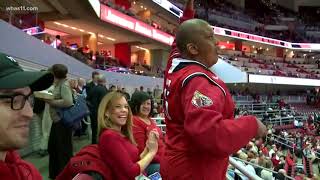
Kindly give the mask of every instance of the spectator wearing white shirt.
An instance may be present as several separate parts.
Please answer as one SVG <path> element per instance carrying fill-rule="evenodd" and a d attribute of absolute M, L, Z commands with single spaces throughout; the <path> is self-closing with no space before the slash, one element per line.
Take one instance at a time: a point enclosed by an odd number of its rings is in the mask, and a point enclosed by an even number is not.
<path fill-rule="evenodd" d="M 272 154 L 277 152 L 277 148 L 276 145 L 272 145 L 272 149 L 270 149 L 269 154 L 270 159 L 272 156 Z"/>
<path fill-rule="evenodd" d="M 303 122 L 299 122 L 296 118 L 293 122 L 294 126 L 295 127 L 299 128 L 303 127 Z"/>

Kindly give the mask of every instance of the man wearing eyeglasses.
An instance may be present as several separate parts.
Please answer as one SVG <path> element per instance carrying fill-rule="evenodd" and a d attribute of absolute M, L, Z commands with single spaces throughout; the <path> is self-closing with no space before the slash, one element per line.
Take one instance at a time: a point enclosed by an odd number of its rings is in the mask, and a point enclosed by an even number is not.
<path fill-rule="evenodd" d="M 28 143 L 29 129 L 29 125 L 32 119 L 33 115 L 30 96 L 32 95 L 33 91 L 38 91 L 46 89 L 53 83 L 53 75 L 46 72 L 33 72 L 25 71 L 20 67 L 15 59 L 0 52 L 0 179 L 20 179 L 25 180 L 30 179 L 35 180 L 42 179 L 40 174 L 33 165 L 22 160 L 15 150 L 23 148 Z"/>

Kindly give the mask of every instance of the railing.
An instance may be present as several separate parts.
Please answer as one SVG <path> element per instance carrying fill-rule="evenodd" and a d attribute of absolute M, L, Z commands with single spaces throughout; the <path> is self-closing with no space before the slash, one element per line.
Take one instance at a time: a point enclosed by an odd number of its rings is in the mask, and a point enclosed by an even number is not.
<path fill-rule="evenodd" d="M 291 143 L 292 145 L 296 143 L 280 136 L 273 134 L 270 135 L 274 137 L 275 137 L 275 138 L 284 140 L 285 141 L 289 143 L 287 144 Z"/>
<path fill-rule="evenodd" d="M 241 172 L 242 173 L 250 179 L 256 179 L 256 178 L 260 180 L 261 178 L 256 175 L 250 176 L 253 174 L 247 172 L 246 169 L 241 169 L 241 170 L 239 169 L 242 168 L 246 168 L 244 166 L 237 162 L 238 161 L 244 162 L 244 163 L 252 165 L 254 167 L 260 168 L 264 170 L 272 172 L 274 174 L 278 174 L 278 172 L 272 170 L 258 165 L 241 159 L 234 157 L 230 157 L 229 159 L 229 163 L 232 165 L 236 168 Z M 286 179 L 294 180 L 295 179 L 289 176 L 285 175 L 284 175 Z M 235 163 L 237 163 L 237 165 L 241 168 L 237 168 L 237 167 L 234 166 Z M 248 174 L 245 174 L 246 173 Z"/>
<path fill-rule="evenodd" d="M 252 96 L 232 96 L 234 100 L 234 101 L 239 102 L 243 101 L 244 102 L 252 102 L 253 100 Z"/>
<path fill-rule="evenodd" d="M 277 139 L 273 139 L 273 141 L 277 143 L 287 147 L 288 148 L 293 150 L 294 152 L 294 145 L 295 143 L 291 141 L 287 140 L 283 138 L 272 134 L 272 136 L 277 137 L 279 138 Z M 280 138 L 285 141 L 287 142 L 284 142 L 278 139 Z M 285 143 L 288 142 L 290 143 Z M 291 142 L 291 146 L 290 144 Z"/>
<path fill-rule="evenodd" d="M 293 150 L 294 152 L 294 147 L 289 145 L 290 144 L 287 144 L 278 140 L 272 140 L 275 142 L 282 145 L 286 146 L 288 148 Z"/>
<path fill-rule="evenodd" d="M 226 177 L 226 179 L 229 180 L 234 180 L 233 176 L 232 178 L 227 172 Z"/>
<path fill-rule="evenodd" d="M 296 144 L 292 141 L 286 139 L 282 137 L 272 134 L 271 135 L 271 136 L 277 138 L 277 139 L 273 139 L 273 141 L 274 141 L 291 149 L 294 151 L 294 144 Z M 316 151 L 314 151 L 315 155 L 316 160 L 317 159 L 320 159 L 320 153 Z M 280 139 L 281 139 L 285 141 L 286 142 L 284 142 L 278 139 Z"/>
<path fill-rule="evenodd" d="M 234 167 L 240 171 L 240 172 L 251 180 L 262 180 L 262 178 L 261 178 L 255 174 L 253 174 L 249 171 L 247 171 L 246 167 L 238 162 L 237 161 L 236 159 L 239 159 L 234 157 L 229 157 L 229 163 Z"/>
<path fill-rule="evenodd" d="M 166 134 L 166 125 L 165 124 L 161 124 L 161 120 L 162 121 L 166 118 L 160 117 L 153 117 L 155 118 L 150 118 L 156 121 L 157 125 L 157 128 L 158 126 L 161 130 L 163 134 Z"/>
<path fill-rule="evenodd" d="M 150 119 L 152 119 L 152 120 L 156 121 L 156 123 L 160 125 L 163 120 L 166 118 L 162 117 L 154 117 Z"/>
<path fill-rule="evenodd" d="M 285 109 L 287 110 L 249 110 L 248 112 L 253 115 L 260 116 L 262 116 L 266 113 L 268 113 L 268 115 L 272 114 L 281 115 L 281 112 L 284 112 L 289 113 L 293 111 L 289 109 Z"/>
<path fill-rule="evenodd" d="M 283 125 L 283 123 L 288 123 L 296 121 L 294 120 L 306 121 L 306 118 L 303 116 L 295 116 L 291 117 L 284 117 L 274 118 L 267 120 L 270 121 L 268 122 L 272 124 L 276 124 L 280 123 L 278 124 Z"/>
<path fill-rule="evenodd" d="M 249 111 L 254 111 L 254 110 L 263 108 L 266 109 L 264 108 L 269 108 L 278 106 L 278 104 L 276 103 L 259 104 L 248 103 L 244 103 L 242 104 L 238 104 L 236 105 L 240 108 L 244 108 Z"/>
<path fill-rule="evenodd" d="M 289 103 L 293 103 L 306 102 L 306 96 L 272 96 L 272 102 L 274 102 L 280 99 L 282 99 L 286 102 Z M 253 96 L 232 96 L 234 100 L 240 104 L 241 104 L 241 102 L 251 103 L 255 100 L 251 97 Z M 263 101 L 268 102 L 269 99 L 268 96 L 260 96 L 260 100 Z"/>
<path fill-rule="evenodd" d="M 273 141 L 277 143 L 285 146 L 290 149 L 294 150 L 294 148 L 293 144 L 291 145 L 288 144 L 277 139 L 273 139 Z M 267 136 L 266 139 L 267 142 L 270 138 L 271 140 L 271 138 Z"/>

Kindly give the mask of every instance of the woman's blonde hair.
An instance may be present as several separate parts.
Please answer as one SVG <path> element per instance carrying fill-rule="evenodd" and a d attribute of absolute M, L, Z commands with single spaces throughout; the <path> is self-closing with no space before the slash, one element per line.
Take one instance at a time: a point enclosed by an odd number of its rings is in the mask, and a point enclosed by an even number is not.
<path fill-rule="evenodd" d="M 113 103 L 123 97 L 124 98 L 126 99 L 124 94 L 119 92 L 111 92 L 104 96 L 104 97 L 101 102 L 98 109 L 98 132 L 100 136 L 104 128 L 105 129 L 112 128 L 113 123 L 110 118 L 111 117 L 106 118 L 105 113 L 106 115 L 106 111 L 111 110 Z M 130 140 L 131 143 L 136 144 L 134 138 L 133 139 L 132 126 L 132 113 L 130 108 L 128 104 L 128 118 L 125 125 L 121 128 L 121 133 Z"/>
<path fill-rule="evenodd" d="M 78 86 L 78 80 L 74 79 L 69 79 L 68 81 L 71 88 L 72 89 L 76 89 Z"/>

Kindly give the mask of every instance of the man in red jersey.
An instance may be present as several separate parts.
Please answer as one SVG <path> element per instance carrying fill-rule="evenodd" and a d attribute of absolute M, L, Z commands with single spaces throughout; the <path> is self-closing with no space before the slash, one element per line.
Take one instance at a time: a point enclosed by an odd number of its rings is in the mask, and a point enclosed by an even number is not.
<path fill-rule="evenodd" d="M 23 71 L 15 59 L 0 52 L 0 115 L 1 113 L 0 122 L 0 179 L 7 180 L 41 180 L 42 178 L 40 174 L 33 165 L 22 160 L 15 150 L 23 148 L 28 143 L 29 128 L 33 115 L 30 98 L 33 92 L 46 89 L 53 83 L 53 75 L 46 72 L 37 72 Z"/>
<path fill-rule="evenodd" d="M 173 45 L 172 50 L 165 74 L 164 91 L 164 101 L 166 124 L 166 144 L 164 156 L 161 162 L 161 173 L 164 180 L 209 180 L 207 179 L 221 180 L 226 178 L 226 172 L 228 164 L 228 157 L 247 144 L 252 138 L 266 135 L 266 127 L 258 120 L 253 116 L 243 116 L 234 120 L 234 103 L 230 94 L 224 82 L 208 69 L 218 61 L 213 31 L 209 24 L 203 20 L 193 19 L 182 23 L 179 28 L 176 37 L 176 41 Z M 182 21 L 193 17 L 193 4 L 194 0 L 188 0 Z"/>

